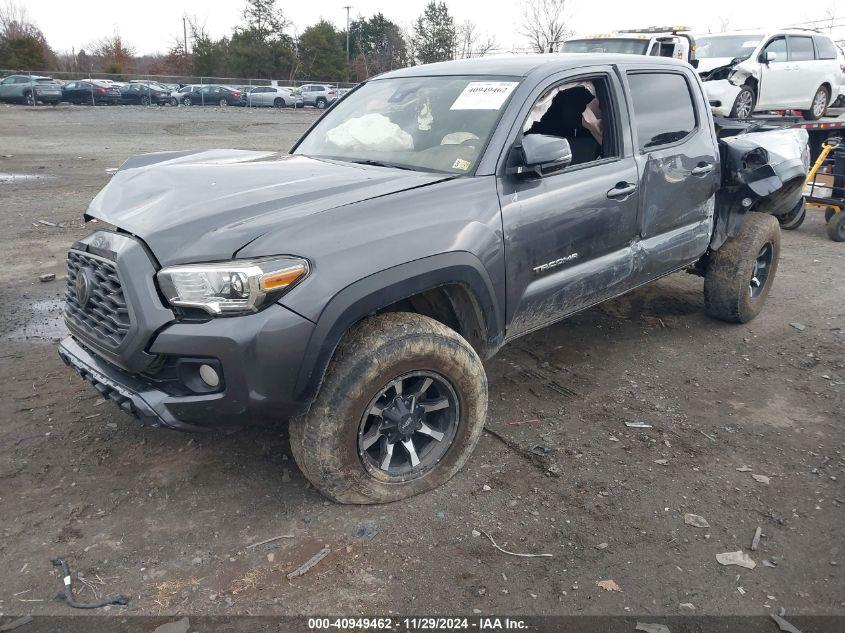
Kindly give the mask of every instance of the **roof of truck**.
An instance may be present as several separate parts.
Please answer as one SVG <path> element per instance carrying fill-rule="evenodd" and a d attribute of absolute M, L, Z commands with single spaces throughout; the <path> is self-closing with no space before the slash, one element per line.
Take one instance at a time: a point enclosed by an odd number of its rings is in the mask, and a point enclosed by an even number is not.
<path fill-rule="evenodd" d="M 594 65 L 605 65 L 617 63 L 645 63 L 660 65 L 675 65 L 688 66 L 685 62 L 663 57 L 645 57 L 641 55 L 631 55 L 596 53 L 551 53 L 547 54 L 475 58 L 450 61 L 414 66 L 396 70 L 380 75 L 377 79 L 400 77 L 466 75 L 511 76 L 526 76 L 539 69 L 545 67 L 551 72 Z"/>

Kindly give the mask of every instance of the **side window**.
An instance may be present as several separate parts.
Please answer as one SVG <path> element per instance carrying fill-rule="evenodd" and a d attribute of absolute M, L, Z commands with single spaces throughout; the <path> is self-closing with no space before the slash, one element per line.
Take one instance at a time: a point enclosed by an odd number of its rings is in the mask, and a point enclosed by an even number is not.
<path fill-rule="evenodd" d="M 788 58 L 786 40 L 783 36 L 772 40 L 767 44 L 763 51 L 763 60 L 769 52 L 775 53 L 776 57 L 773 61 L 776 62 L 785 62 Z"/>
<path fill-rule="evenodd" d="M 675 73 L 642 72 L 644 73 L 629 73 L 628 78 L 633 104 L 633 119 L 637 134 L 640 151 L 647 151 L 660 146 L 677 142 L 690 135 L 696 126 L 696 118 L 694 106 L 688 83 L 683 75 Z"/>
<path fill-rule="evenodd" d="M 607 77 L 599 76 L 586 78 L 555 85 L 544 92 L 532 107 L 523 126 L 523 135 L 540 134 L 565 138 L 569 143 L 572 154 L 572 166 L 617 156 L 610 102 L 610 91 Z"/>
<path fill-rule="evenodd" d="M 75 89 L 77 85 L 76 82 L 72 82 L 67 84 L 63 87 L 67 90 L 71 90 Z"/>
<path fill-rule="evenodd" d="M 811 37 L 794 36 L 789 36 L 789 57 L 790 61 L 798 61 L 815 60 L 815 55 Z"/>
<path fill-rule="evenodd" d="M 837 59 L 837 51 L 835 46 L 829 38 L 822 36 L 814 36 L 813 38 L 816 46 L 817 56 L 818 59 Z"/>
<path fill-rule="evenodd" d="M 2 85 L 6 85 L 14 83 L 15 79 L 14 75 L 6 78 L 2 80 Z"/>

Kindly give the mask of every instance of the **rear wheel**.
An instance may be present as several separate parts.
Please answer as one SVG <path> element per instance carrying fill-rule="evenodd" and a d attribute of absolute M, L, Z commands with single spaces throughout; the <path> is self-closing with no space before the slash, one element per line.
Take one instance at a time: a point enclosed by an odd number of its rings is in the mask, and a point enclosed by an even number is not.
<path fill-rule="evenodd" d="M 781 228 L 785 230 L 794 230 L 800 227 L 803 223 L 806 217 L 806 208 L 804 199 L 802 198 L 801 200 L 792 211 L 785 215 L 777 218 Z"/>
<path fill-rule="evenodd" d="M 312 484 L 325 495 L 341 503 L 384 503 L 399 500 L 433 489 L 449 480 L 467 461 L 481 433 L 487 409 L 487 383 L 482 362 L 467 341 L 451 329 L 430 318 L 412 313 L 389 313 L 365 319 L 346 335 L 330 364 L 319 394 L 308 413 L 290 424 L 291 447 L 298 465 Z"/>
<path fill-rule="evenodd" d="M 802 111 L 803 118 L 807 120 L 818 120 L 823 116 L 827 108 L 830 96 L 829 90 L 826 87 L 822 86 L 814 94 L 810 109 Z"/>
<path fill-rule="evenodd" d="M 841 211 L 839 213 L 835 213 L 827 222 L 827 232 L 830 239 L 837 242 L 845 242 L 845 212 Z"/>
<path fill-rule="evenodd" d="M 219 106 L 221 107 L 225 107 L 229 105 L 228 100 L 224 98 L 221 98 L 219 101 Z"/>
<path fill-rule="evenodd" d="M 829 206 L 827 206 L 824 213 L 825 223 L 829 222 L 832 217 L 837 213 L 837 209 L 835 207 Z"/>
<path fill-rule="evenodd" d="M 191 106 L 193 102 L 192 103 L 192 98 L 188 96 L 187 96 L 183 98 L 182 102 L 184 106 Z"/>
<path fill-rule="evenodd" d="M 170 101 L 170 105 L 174 107 L 177 107 L 178 105 L 178 100 L 175 98 L 171 98 Z"/>
<path fill-rule="evenodd" d="M 275 108 L 281 108 L 285 107 L 285 103 L 283 99 L 278 97 L 276 98 L 275 98 L 273 103 Z"/>
<path fill-rule="evenodd" d="M 747 86 L 742 86 L 736 97 L 730 113 L 731 118 L 745 119 L 751 116 L 754 110 L 755 100 L 755 96 L 753 90 Z"/>
<path fill-rule="evenodd" d="M 142 106 L 149 106 L 150 104 L 150 100 L 148 96 L 142 96 L 140 102 Z"/>
<path fill-rule="evenodd" d="M 756 317 L 762 309 L 774 279 L 778 264 L 780 249 L 780 233 L 777 221 L 770 214 L 748 212 L 738 235 L 729 239 L 716 251 L 711 253 L 705 276 L 704 290 L 705 306 L 708 313 L 715 318 L 733 323 L 745 323 Z"/>
<path fill-rule="evenodd" d="M 36 101 L 32 92 L 28 91 L 24 94 L 24 101 L 26 105 L 28 105 L 32 106 L 36 105 Z"/>

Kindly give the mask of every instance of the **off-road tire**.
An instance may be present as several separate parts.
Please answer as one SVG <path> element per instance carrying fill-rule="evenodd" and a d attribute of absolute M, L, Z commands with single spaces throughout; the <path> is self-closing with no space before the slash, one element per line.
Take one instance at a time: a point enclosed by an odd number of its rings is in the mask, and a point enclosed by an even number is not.
<path fill-rule="evenodd" d="M 840 211 L 839 213 L 835 213 L 827 222 L 827 232 L 830 239 L 837 242 L 845 242 L 845 211 Z"/>
<path fill-rule="evenodd" d="M 830 90 L 824 86 L 820 86 L 814 94 L 810 110 L 802 110 L 802 115 L 805 120 L 815 121 L 821 118 L 825 114 L 830 98 Z M 817 99 L 823 98 L 824 107 L 817 109 L 816 107 Z M 820 97 L 820 93 L 823 93 L 823 97 Z"/>
<path fill-rule="evenodd" d="M 730 118 L 748 118 L 753 114 L 756 101 L 756 96 L 753 90 L 747 86 L 742 86 L 736 97 L 730 112 Z M 747 112 L 740 112 L 740 108 L 748 107 Z"/>
<path fill-rule="evenodd" d="M 707 313 L 714 318 L 733 323 L 746 323 L 756 317 L 762 309 L 775 277 L 780 253 L 780 229 L 775 217 L 765 213 L 748 212 L 738 235 L 729 239 L 717 250 L 710 255 L 704 281 L 704 299 Z M 772 245 L 773 255 L 771 264 L 761 291 L 754 299 L 751 295 L 750 286 L 758 254 L 767 242 Z"/>
<path fill-rule="evenodd" d="M 804 199 L 802 198 L 795 208 L 785 215 L 777 218 L 780 228 L 784 230 L 794 230 L 800 227 L 804 222 L 806 218 L 806 207 Z"/>
<path fill-rule="evenodd" d="M 324 495 L 340 503 L 376 504 L 397 501 L 438 487 L 455 475 L 468 459 L 482 432 L 487 408 L 487 381 L 483 366 L 477 354 L 465 339 L 454 331 L 433 319 L 413 313 L 387 313 L 365 319 L 347 333 L 335 352 L 318 395 L 309 412 L 290 422 L 290 440 L 294 458 L 305 476 Z M 414 371 L 434 371 L 449 382 L 459 401 L 460 418 L 450 447 L 437 464 L 416 478 L 397 483 L 366 469 L 358 452 L 358 433 L 362 418 L 373 397 L 395 378 Z"/>

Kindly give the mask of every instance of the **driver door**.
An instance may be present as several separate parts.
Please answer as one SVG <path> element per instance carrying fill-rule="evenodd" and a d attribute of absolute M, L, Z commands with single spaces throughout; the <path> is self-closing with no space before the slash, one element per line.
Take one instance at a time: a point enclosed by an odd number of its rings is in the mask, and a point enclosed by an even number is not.
<path fill-rule="evenodd" d="M 763 49 L 759 59 L 761 74 L 758 90 L 756 110 L 783 106 L 787 104 L 793 91 L 792 85 L 797 79 L 796 74 L 793 70 L 793 64 L 789 62 L 787 42 L 786 37 L 781 36 L 771 39 Z M 769 52 L 776 54 L 776 59 L 768 63 L 764 62 Z"/>
<path fill-rule="evenodd" d="M 520 126 L 511 144 L 518 147 L 526 131 L 525 123 L 555 88 L 589 81 L 594 87 L 600 107 L 602 126 L 600 156 L 569 166 L 539 178 L 520 179 L 503 173 L 497 182 L 503 222 L 507 281 L 507 339 L 544 326 L 601 300 L 619 294 L 630 287 L 633 255 L 631 244 L 637 235 L 638 189 L 639 177 L 630 139 L 628 119 L 621 84 L 609 67 L 600 67 L 591 72 L 565 75 L 538 87 L 520 117 Z"/>

